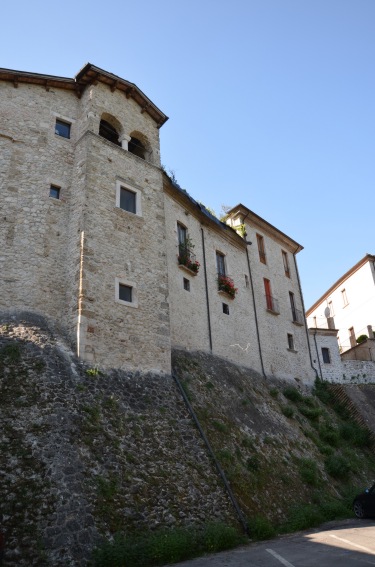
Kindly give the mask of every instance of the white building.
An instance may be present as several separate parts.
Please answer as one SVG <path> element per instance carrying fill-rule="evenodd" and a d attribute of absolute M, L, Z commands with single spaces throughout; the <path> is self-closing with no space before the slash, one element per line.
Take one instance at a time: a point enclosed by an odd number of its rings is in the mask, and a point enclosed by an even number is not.
<path fill-rule="evenodd" d="M 367 254 L 363 258 L 342 276 L 306 311 L 306 315 L 309 328 L 329 328 L 338 330 L 338 341 L 340 352 L 344 352 L 356 346 L 358 336 L 365 335 L 373 339 L 371 327 L 375 325 L 375 256 Z"/>

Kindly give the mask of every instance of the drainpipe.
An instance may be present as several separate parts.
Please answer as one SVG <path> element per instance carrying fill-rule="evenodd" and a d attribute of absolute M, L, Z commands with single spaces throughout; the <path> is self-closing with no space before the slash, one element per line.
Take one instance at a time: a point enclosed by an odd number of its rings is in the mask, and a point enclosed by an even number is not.
<path fill-rule="evenodd" d="M 298 246 L 296 250 L 293 254 L 294 263 L 297 276 L 297 280 L 301 299 L 304 318 L 304 324 L 309 355 L 310 359 L 310 364 L 316 375 L 318 374 L 316 369 L 313 364 L 310 344 L 307 325 L 306 318 L 304 302 L 301 284 L 299 274 L 297 263 L 295 255 L 300 249 Z M 314 336 L 315 346 L 316 344 L 316 331 Z M 319 354 L 318 356 L 319 368 L 320 366 Z"/>
<path fill-rule="evenodd" d="M 314 331 L 314 340 L 317 356 L 318 363 L 319 367 L 320 375 L 321 379 L 323 380 L 322 372 L 319 355 L 316 339 L 316 331 Z M 317 375 L 317 373 L 316 369 L 312 366 L 316 373 Z"/>
<path fill-rule="evenodd" d="M 188 409 L 198 429 L 201 436 L 216 467 L 217 471 L 223 482 L 230 499 L 241 523 L 244 531 L 249 536 L 249 527 L 244 516 L 232 491 L 224 472 L 219 463 L 207 438 L 193 409 L 180 381 L 176 375 L 172 374 L 173 379 L 174 379 Z"/>
<path fill-rule="evenodd" d="M 259 353 L 262 371 L 264 377 L 267 378 L 264 367 L 262 353 L 258 322 L 256 306 L 254 291 L 254 287 L 253 282 L 249 256 L 248 249 L 246 246 L 246 253 L 249 273 L 252 293 L 253 300 L 253 304 L 255 319 L 256 330 L 258 343 Z M 246 242 L 247 245 L 251 244 L 250 242 Z"/>
<path fill-rule="evenodd" d="M 211 353 L 212 351 L 212 336 L 211 325 L 210 314 L 209 297 L 208 293 L 207 272 L 206 261 L 205 248 L 204 231 L 202 227 L 201 229 L 202 243 L 203 254 L 203 258 L 204 274 L 205 280 L 206 300 L 207 310 L 208 324 L 209 338 L 209 342 Z"/>

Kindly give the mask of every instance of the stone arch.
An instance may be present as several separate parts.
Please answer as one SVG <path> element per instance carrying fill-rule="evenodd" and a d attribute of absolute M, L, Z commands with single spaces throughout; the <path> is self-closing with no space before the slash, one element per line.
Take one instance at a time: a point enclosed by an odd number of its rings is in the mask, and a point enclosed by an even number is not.
<path fill-rule="evenodd" d="M 113 116 L 109 114 L 104 112 L 102 113 L 99 127 L 99 135 L 104 138 L 113 143 L 121 147 L 120 137 L 122 133 L 123 129 L 121 123 Z"/>
<path fill-rule="evenodd" d="M 150 159 L 151 151 L 150 145 L 147 138 L 143 134 L 138 131 L 134 131 L 130 133 L 130 140 L 128 143 L 128 151 L 141 158 L 148 161 Z"/>

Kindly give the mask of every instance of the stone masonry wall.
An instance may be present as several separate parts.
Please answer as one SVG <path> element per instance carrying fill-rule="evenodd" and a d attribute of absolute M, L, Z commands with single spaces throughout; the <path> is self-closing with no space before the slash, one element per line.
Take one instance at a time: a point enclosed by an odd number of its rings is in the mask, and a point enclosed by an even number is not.
<path fill-rule="evenodd" d="M 43 88 L 20 84 L 16 90 L 11 84 L 0 83 L 0 112 L 1 116 L 0 135 L 1 150 L 0 155 L 1 208 L 0 239 L 0 284 L 2 291 L 0 298 L 0 307 L 29 308 L 58 320 L 65 319 L 65 292 L 67 285 L 65 266 L 68 237 L 66 227 L 68 223 L 74 140 L 66 140 L 54 134 L 56 115 L 67 117 L 72 120 L 76 119 L 78 102 L 74 95 L 58 89 L 47 91 Z M 61 186 L 61 201 L 57 202 L 49 197 L 50 183 Z"/>
<path fill-rule="evenodd" d="M 202 232 L 204 236 L 207 273 L 207 282 L 213 353 L 256 370 L 260 371 L 260 359 L 255 326 L 251 288 L 246 286 L 245 276 L 248 272 L 244 248 L 232 244 L 225 236 L 225 230 L 215 229 L 203 224 L 197 217 L 168 195 L 166 195 L 165 205 L 168 254 L 169 293 L 171 320 L 171 333 L 173 345 L 191 350 L 200 350 L 208 352 L 210 348 L 208 325 L 208 316 L 203 255 Z M 200 263 L 198 275 L 178 266 L 178 252 L 177 221 L 188 229 L 188 235 L 194 246 L 193 252 Z M 217 278 L 216 251 L 225 254 L 227 274 L 231 276 L 238 291 L 234 299 L 218 290 Z M 183 286 L 183 277 L 190 281 L 190 291 L 186 291 Z M 223 302 L 229 306 L 229 315 L 223 313 Z"/>
<path fill-rule="evenodd" d="M 78 361 L 55 332 L 42 318 L 26 313 L 11 317 L 0 312 L 0 494 L 0 530 L 5 533 L 5 564 L 9 567 L 69 567 L 86 565 L 94 546 L 117 533 L 143 532 L 161 527 L 190 526 L 218 520 L 236 524 L 232 506 L 225 493 L 220 479 L 172 378 L 149 373 L 110 371 L 104 375 Z"/>
<path fill-rule="evenodd" d="M 0 169 L 2 222 L 0 226 L 0 308 L 13 310 L 26 309 L 48 316 L 67 330 L 81 357 L 96 364 L 170 373 L 169 309 L 166 266 L 164 209 L 160 165 L 159 134 L 156 123 L 131 98 L 100 83 L 87 88 L 80 99 L 71 91 L 21 84 L 17 90 L 9 83 L 1 83 Z M 98 136 L 100 119 L 111 117 L 117 121 L 122 135 L 140 137 L 147 149 L 147 162 Z M 142 203 L 142 216 L 134 215 L 116 207 L 116 184 L 120 180 L 139 192 Z M 115 302 L 115 278 L 132 281 L 138 296 L 138 308 L 130 308 Z M 56 116 L 72 124 L 70 140 L 55 134 Z M 50 184 L 60 187 L 60 200 L 49 197 Z"/>
<path fill-rule="evenodd" d="M 83 255 L 82 324 L 86 337 L 82 346 L 82 356 L 93 363 L 120 368 L 141 368 L 145 371 L 170 371 L 169 306 L 167 300 L 168 294 L 163 195 L 161 191 L 161 173 L 159 169 L 97 136 L 89 135 L 88 143 L 86 200 Z M 122 181 L 140 192 L 142 204 L 142 217 L 116 207 L 116 180 Z M 115 302 L 115 278 L 132 283 L 138 295 L 138 307 L 135 308 Z"/>
<path fill-rule="evenodd" d="M 289 292 L 293 292 L 295 299 L 295 307 L 303 313 L 302 299 L 292 250 L 287 243 L 249 220 L 246 220 L 247 240 L 252 242 L 248 249 L 253 280 L 264 366 L 266 374 L 285 378 L 292 376 L 308 383 L 314 380 L 315 374 L 311 367 L 308 342 L 305 325 L 300 325 L 293 323 L 289 296 Z M 278 300 L 279 314 L 276 315 L 267 311 L 264 283 L 264 278 L 270 280 L 272 296 Z M 266 256 L 266 265 L 260 261 L 256 234 L 263 236 Z M 286 251 L 288 255 L 290 274 L 290 278 L 285 275 L 282 256 L 282 251 Z M 294 351 L 288 350 L 287 333 L 293 335 L 294 343 Z"/>

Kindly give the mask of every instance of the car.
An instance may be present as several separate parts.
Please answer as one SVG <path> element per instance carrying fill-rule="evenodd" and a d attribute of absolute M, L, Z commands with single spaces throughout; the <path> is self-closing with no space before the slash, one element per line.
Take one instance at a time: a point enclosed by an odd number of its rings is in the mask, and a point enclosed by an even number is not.
<path fill-rule="evenodd" d="M 363 492 L 356 496 L 353 502 L 353 510 L 356 517 L 361 519 L 367 517 L 375 517 L 375 483 L 369 488 L 368 488 Z"/>

